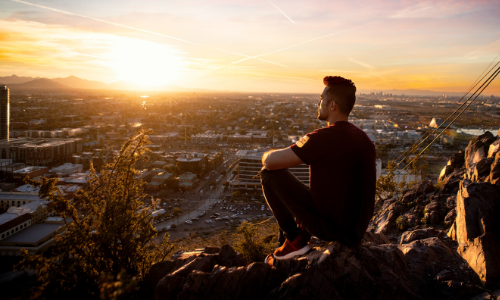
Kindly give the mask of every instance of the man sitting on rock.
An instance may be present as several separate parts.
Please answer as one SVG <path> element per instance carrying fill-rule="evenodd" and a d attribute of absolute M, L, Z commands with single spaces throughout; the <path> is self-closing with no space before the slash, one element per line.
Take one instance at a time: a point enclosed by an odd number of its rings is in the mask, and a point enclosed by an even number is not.
<path fill-rule="evenodd" d="M 355 103 L 356 87 L 352 81 L 338 76 L 328 76 L 323 79 L 325 86 L 318 103 L 318 119 L 326 121 L 327 126 L 307 134 L 289 148 L 267 151 L 262 158 L 263 167 L 260 173 L 264 196 L 286 238 L 282 246 L 266 258 L 267 263 L 272 264 L 277 260 L 282 260 L 305 254 L 311 248 L 309 241 L 312 235 L 327 241 L 338 241 L 347 246 L 355 246 L 359 244 L 373 214 L 374 206 L 376 175 L 375 158 L 375 147 L 365 132 L 348 122 L 348 117 Z M 310 187 L 303 184 L 287 169 L 303 163 L 309 165 Z"/>

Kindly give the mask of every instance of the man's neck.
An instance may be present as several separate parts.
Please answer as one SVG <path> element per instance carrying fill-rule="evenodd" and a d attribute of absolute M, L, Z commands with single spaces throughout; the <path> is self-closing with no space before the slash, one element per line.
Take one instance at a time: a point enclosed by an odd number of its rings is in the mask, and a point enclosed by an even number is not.
<path fill-rule="evenodd" d="M 330 125 L 335 123 L 339 121 L 348 121 L 348 116 L 342 115 L 335 115 L 337 116 L 331 115 L 330 118 L 328 118 L 326 122 L 328 127 Z"/>

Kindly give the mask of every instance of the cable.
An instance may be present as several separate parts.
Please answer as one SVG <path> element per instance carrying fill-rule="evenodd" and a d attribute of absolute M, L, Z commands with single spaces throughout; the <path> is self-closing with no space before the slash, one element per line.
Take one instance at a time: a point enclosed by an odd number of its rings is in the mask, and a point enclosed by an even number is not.
<path fill-rule="evenodd" d="M 404 156 L 398 164 L 397 162 L 396 169 L 410 154 L 411 150 L 417 149 L 431 136 L 444 125 L 449 118 L 450 118 L 460 110 L 474 94 L 473 94 L 459 107 L 440 124 L 438 124 L 438 127 L 433 130 L 429 135 L 429 131 L 433 129 L 428 129 L 426 133 L 420 137 L 420 139 L 414 144 L 402 153 L 399 157 L 394 160 L 395 162 Z M 461 99 L 457 101 L 455 105 L 459 104 L 470 92 L 470 91 L 476 87 L 478 83 L 482 81 L 500 62 L 500 61 L 495 64 L 486 74 L 484 74 L 495 60 L 500 56 L 500 52 L 495 58 L 481 74 L 475 82 L 469 89 Z M 454 107 L 449 110 L 448 114 Z M 416 143 L 420 143 L 419 144 L 415 146 Z"/>
<path fill-rule="evenodd" d="M 402 169 L 399 172 L 396 176 L 396 177 L 409 166 L 426 150 L 438 139 L 440 135 L 448 129 L 463 113 L 478 97 L 489 85 L 498 75 L 500 72 L 500 67 L 498 67 L 494 73 L 481 85 L 471 97 L 475 94 L 476 94 L 479 89 L 481 89 L 481 90 L 476 96 L 460 113 L 460 114 L 455 117 L 442 132 L 438 134 L 431 142 Z"/>

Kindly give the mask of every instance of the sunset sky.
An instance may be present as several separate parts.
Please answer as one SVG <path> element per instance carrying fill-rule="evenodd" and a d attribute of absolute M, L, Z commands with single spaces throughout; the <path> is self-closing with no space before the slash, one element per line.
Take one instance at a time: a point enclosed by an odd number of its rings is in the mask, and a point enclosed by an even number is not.
<path fill-rule="evenodd" d="M 179 1 L 143 0 L 139 1 L 121 0 L 82 1 L 66 0 L 0 0 L 0 77 L 13 75 L 54 78 L 72 76 L 109 83 L 122 80 L 149 86 L 172 84 L 192 88 L 256 92 L 296 92 L 319 93 L 322 88 L 322 78 L 326 75 L 339 75 L 352 79 L 360 90 L 421 89 L 449 92 L 466 91 L 483 71 L 500 53 L 500 1 L 409 1 L 363 0 L 345 1 L 307 0 L 262 0 L 256 1 L 230 0 L 203 0 Z M 484 93 L 500 96 L 500 79 L 497 79 Z"/>

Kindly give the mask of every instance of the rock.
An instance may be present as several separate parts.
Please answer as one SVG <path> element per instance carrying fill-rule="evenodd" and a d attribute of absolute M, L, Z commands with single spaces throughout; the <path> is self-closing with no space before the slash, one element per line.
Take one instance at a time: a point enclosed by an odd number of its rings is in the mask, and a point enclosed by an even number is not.
<path fill-rule="evenodd" d="M 487 183 L 476 183 L 464 182 L 461 186 L 460 190 L 457 196 L 457 214 L 455 222 L 450 230 L 450 236 L 459 242 L 458 253 L 468 262 L 471 267 L 478 275 L 483 284 L 491 285 L 500 283 L 500 257 L 497 252 L 500 247 L 500 192 L 497 186 Z"/>
<path fill-rule="evenodd" d="M 446 207 L 449 209 L 455 209 L 456 205 L 456 196 L 451 196 L 446 199 Z"/>
<path fill-rule="evenodd" d="M 482 178 L 489 175 L 490 173 L 491 165 L 494 159 L 495 158 L 483 158 L 478 162 L 476 163 L 473 170 L 474 170 L 474 174 L 472 176 L 471 180 L 476 182 L 481 180 L 481 178 Z"/>
<path fill-rule="evenodd" d="M 453 280 L 455 279 L 455 275 L 451 271 L 444 269 L 446 270 L 443 270 L 436 275 L 436 280 L 440 281 L 444 281 Z"/>
<path fill-rule="evenodd" d="M 449 176 L 442 180 L 443 184 L 440 190 L 440 192 L 451 192 L 456 193 L 457 189 L 458 191 L 460 181 L 463 179 L 463 176 L 465 172 L 465 169 L 459 169 L 450 174 Z"/>
<path fill-rule="evenodd" d="M 407 231 L 402 234 L 400 244 L 407 244 L 416 240 L 427 239 L 425 238 L 442 236 L 445 234 L 444 233 L 433 228 L 427 228 L 425 229 L 420 229 L 412 231 Z"/>
<path fill-rule="evenodd" d="M 230 267 L 237 266 L 245 266 L 247 265 L 247 261 L 242 255 L 237 253 L 231 246 L 226 244 L 226 245 L 222 246 L 218 254 L 218 264 L 222 266 Z"/>
<path fill-rule="evenodd" d="M 470 298 L 470 300 L 490 300 L 492 299 L 489 293 L 487 292 L 485 292 L 481 294 L 474 297 Z"/>
<path fill-rule="evenodd" d="M 202 285 L 206 279 L 211 273 L 196 271 L 196 270 L 189 274 L 183 286 L 182 290 L 177 297 L 178 300 L 185 299 L 197 298 L 201 298 L 205 295 L 200 294 L 200 289 Z"/>
<path fill-rule="evenodd" d="M 482 291 L 479 287 L 461 282 L 453 280 L 450 280 L 442 282 L 441 287 L 440 293 L 443 295 L 443 299 L 459 299 L 468 300 L 474 295 L 475 295 Z"/>
<path fill-rule="evenodd" d="M 363 237 L 363 244 L 367 244 L 371 243 L 376 244 L 389 244 L 391 243 L 389 239 L 382 233 L 377 233 L 365 232 L 364 236 Z"/>
<path fill-rule="evenodd" d="M 464 167 L 464 152 L 460 151 L 459 153 L 453 154 L 452 159 L 451 157 L 447 164 L 443 169 L 438 179 L 438 183 L 439 182 L 443 180 L 451 174 L 456 171 Z"/>
<path fill-rule="evenodd" d="M 208 272 L 193 270 L 185 277 L 187 270 L 196 265 L 205 266 L 201 262 L 214 257 L 205 257 L 201 254 L 178 270 L 168 274 L 158 282 L 156 300 L 167 299 L 312 299 L 424 299 L 430 290 L 425 290 L 424 282 L 411 273 L 407 265 L 405 256 L 397 245 L 387 244 L 364 246 L 357 248 L 346 247 L 337 242 L 331 242 L 325 246 L 316 248 L 306 256 L 282 261 L 281 260 L 275 268 L 263 263 L 254 263 L 245 267 L 227 267 L 216 265 Z M 370 234 L 366 236 L 374 241 L 386 242 L 382 235 Z M 226 249 L 226 253 L 231 253 L 230 249 Z M 417 289 L 420 295 L 414 294 Z"/>
<path fill-rule="evenodd" d="M 180 268 L 193 260 L 198 256 L 194 255 L 185 259 L 177 259 L 173 261 L 165 261 L 154 264 L 150 269 L 148 274 L 146 275 L 145 280 L 146 285 L 150 293 L 153 294 L 159 281 L 165 276 L 170 273 Z"/>
<path fill-rule="evenodd" d="M 489 182 L 493 184 L 500 185 L 500 152 L 496 153 L 494 160 L 491 166 L 491 169 L 489 177 Z"/>
<path fill-rule="evenodd" d="M 215 247 L 207 246 L 206 248 L 205 246 L 203 253 L 211 254 L 215 254 L 219 253 L 220 249 L 219 247 Z"/>
<path fill-rule="evenodd" d="M 489 147 L 488 153 L 487 157 L 489 158 L 491 157 L 495 157 L 498 152 L 499 152 L 500 148 L 500 138 L 497 138 Z"/>
<path fill-rule="evenodd" d="M 444 221 L 445 227 L 450 227 L 453 223 L 455 221 L 456 215 L 456 211 L 457 210 L 453 209 L 448 212 L 448 213 L 445 217 Z"/>
<path fill-rule="evenodd" d="M 440 215 L 440 204 L 436 201 L 432 201 L 432 202 L 426 205 L 424 211 L 426 220 L 427 219 L 427 224 L 439 224 L 440 220 L 441 220 Z"/>
<path fill-rule="evenodd" d="M 385 200 L 383 206 L 370 223 L 369 228 L 373 229 L 375 233 L 382 233 L 384 234 L 391 230 L 394 227 L 395 221 L 398 216 L 396 210 L 397 203 L 395 198 Z"/>
<path fill-rule="evenodd" d="M 472 166 L 473 163 L 476 163 L 487 156 L 487 151 L 489 150 L 489 146 L 493 143 L 495 139 L 493 135 L 488 131 L 483 134 L 479 136 L 476 140 L 470 141 L 469 145 L 465 148 L 465 168 L 468 169 Z"/>
<path fill-rule="evenodd" d="M 424 195 L 429 193 L 433 191 L 434 189 L 432 182 L 428 180 L 426 180 L 417 184 L 412 190 L 416 191 L 417 195 Z"/>
<path fill-rule="evenodd" d="M 448 247 L 437 237 L 432 237 L 426 239 L 416 240 L 408 244 L 402 244 L 397 247 L 402 251 L 406 258 L 409 270 L 418 277 L 421 278 L 426 274 L 430 274 L 431 278 L 446 267 L 441 265 L 441 263 L 445 257 L 452 256 L 453 254 L 452 250 Z"/>

